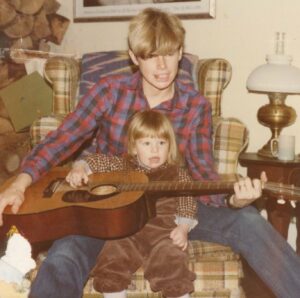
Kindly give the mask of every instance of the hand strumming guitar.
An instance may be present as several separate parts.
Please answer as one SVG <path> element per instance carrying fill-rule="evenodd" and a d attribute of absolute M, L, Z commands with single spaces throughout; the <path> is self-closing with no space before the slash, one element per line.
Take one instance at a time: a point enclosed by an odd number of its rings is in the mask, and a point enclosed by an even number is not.
<path fill-rule="evenodd" d="M 12 211 L 15 215 L 18 211 L 24 200 L 24 194 L 27 187 L 31 185 L 32 181 L 32 179 L 30 175 L 26 173 L 20 173 L 12 183 L 11 183 L 9 187 L 5 189 L 1 194 L 0 192 L 0 226 L 4 225 L 3 224 L 3 219 L 2 215 L 4 210 L 7 206 L 11 206 L 12 210 Z"/>

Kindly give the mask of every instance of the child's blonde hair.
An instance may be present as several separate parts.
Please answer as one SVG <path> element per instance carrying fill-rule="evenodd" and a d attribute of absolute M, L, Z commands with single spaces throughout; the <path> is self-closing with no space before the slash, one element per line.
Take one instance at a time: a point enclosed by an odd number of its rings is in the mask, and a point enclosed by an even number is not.
<path fill-rule="evenodd" d="M 146 8 L 132 19 L 129 25 L 128 44 L 129 48 L 136 57 L 140 57 L 144 59 L 159 55 L 167 55 L 172 54 L 184 46 L 185 30 L 179 18 L 175 15 L 152 8 Z"/>
<path fill-rule="evenodd" d="M 130 156 L 134 156 L 135 143 L 138 139 L 146 137 L 156 137 L 164 139 L 169 142 L 169 150 L 167 162 L 170 164 L 181 164 L 182 162 L 181 157 L 178 150 L 175 134 L 171 123 L 169 119 L 165 115 L 155 111 L 151 110 L 146 110 L 148 111 L 137 112 L 131 119 L 129 123 L 127 132 L 128 140 L 128 153 Z"/>

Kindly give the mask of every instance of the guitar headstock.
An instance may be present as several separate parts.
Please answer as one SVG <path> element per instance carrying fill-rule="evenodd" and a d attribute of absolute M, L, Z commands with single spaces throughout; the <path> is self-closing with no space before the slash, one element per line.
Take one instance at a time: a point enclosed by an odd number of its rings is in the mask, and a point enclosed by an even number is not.
<path fill-rule="evenodd" d="M 296 186 L 293 184 L 287 184 L 272 182 L 265 182 L 263 186 L 263 192 L 267 194 L 270 197 L 277 198 L 275 199 L 280 199 L 296 201 L 300 201 L 300 187 Z"/>

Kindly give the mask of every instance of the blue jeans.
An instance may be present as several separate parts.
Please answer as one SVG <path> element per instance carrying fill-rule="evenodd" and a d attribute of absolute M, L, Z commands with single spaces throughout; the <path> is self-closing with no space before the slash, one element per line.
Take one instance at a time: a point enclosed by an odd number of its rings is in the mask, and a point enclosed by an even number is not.
<path fill-rule="evenodd" d="M 93 238 L 81 236 L 68 236 L 54 242 L 41 266 L 36 278 L 31 287 L 31 291 L 29 297 L 36 298 L 82 298 L 83 288 L 87 280 L 90 271 L 96 263 L 96 259 L 103 246 L 105 241 Z"/>
<path fill-rule="evenodd" d="M 243 256 L 258 275 L 269 287 L 277 297 L 286 298 L 294 298 L 299 297 L 300 289 L 300 258 L 282 236 L 274 229 L 270 223 L 263 218 L 255 208 L 251 206 L 240 209 L 220 208 L 211 207 L 198 203 L 198 217 L 199 223 L 191 232 L 189 238 L 192 239 L 201 240 L 218 243 L 230 246 L 236 252 Z"/>

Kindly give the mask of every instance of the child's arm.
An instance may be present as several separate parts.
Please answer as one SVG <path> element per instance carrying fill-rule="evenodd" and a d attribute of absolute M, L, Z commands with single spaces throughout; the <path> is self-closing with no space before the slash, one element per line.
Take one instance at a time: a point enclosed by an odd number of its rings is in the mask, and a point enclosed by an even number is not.
<path fill-rule="evenodd" d="M 66 178 L 66 181 L 69 182 L 72 187 L 80 187 L 84 183 L 86 184 L 88 181 L 88 175 L 98 172 L 105 172 L 121 170 L 124 168 L 124 159 L 121 157 L 113 156 L 109 156 L 102 154 L 89 154 L 84 159 L 80 160 L 74 162 L 71 169 Z"/>
<path fill-rule="evenodd" d="M 183 196 L 178 198 L 177 202 L 176 219 L 175 221 L 177 225 L 183 224 L 187 224 L 190 226 L 190 230 L 195 227 L 198 223 L 197 216 L 196 217 L 197 211 L 197 201 L 191 196 Z M 178 175 L 178 181 L 183 182 L 193 181 L 192 180 L 191 176 L 188 174 L 187 170 L 183 168 L 179 168 Z"/>
<path fill-rule="evenodd" d="M 188 232 L 196 226 L 198 222 L 196 218 L 197 206 L 197 202 L 193 197 L 189 196 L 185 196 L 183 197 L 179 197 L 177 201 L 177 209 L 175 223 L 176 221 L 177 227 L 171 232 L 170 236 L 174 244 L 178 246 L 184 250 L 187 248 L 188 242 Z M 179 181 L 191 181 L 192 179 L 188 174 L 186 170 L 179 168 Z"/>

